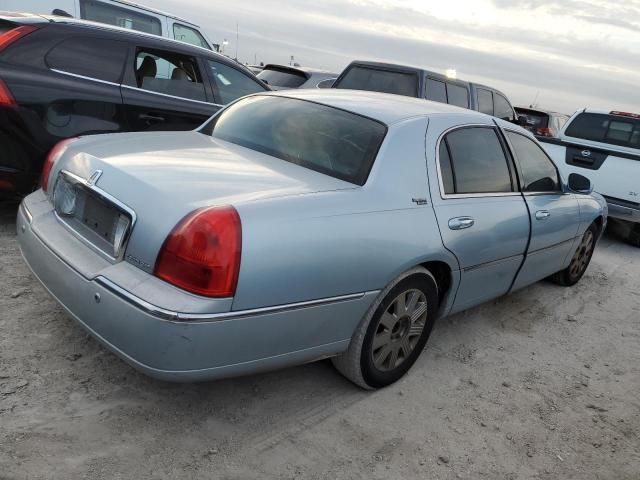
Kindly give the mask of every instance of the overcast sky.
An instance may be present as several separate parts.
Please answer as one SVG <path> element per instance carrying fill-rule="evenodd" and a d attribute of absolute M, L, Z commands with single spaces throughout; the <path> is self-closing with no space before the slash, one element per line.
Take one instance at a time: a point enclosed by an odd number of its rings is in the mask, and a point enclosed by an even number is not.
<path fill-rule="evenodd" d="M 225 52 L 235 57 L 236 47 L 241 62 L 288 63 L 292 54 L 301 65 L 319 67 L 339 72 L 353 59 L 379 60 L 421 66 L 441 72 L 449 68 L 456 69 L 459 78 L 488 84 L 503 90 L 516 105 L 528 105 L 536 99 L 540 107 L 571 113 L 578 108 L 586 106 L 640 112 L 640 0 L 439 0 L 246 0 L 242 1 L 206 0 L 147 0 L 147 4 L 186 18 L 200 25 L 213 42 L 230 41 Z M 236 22 L 239 26 L 239 42 L 236 42 Z"/>

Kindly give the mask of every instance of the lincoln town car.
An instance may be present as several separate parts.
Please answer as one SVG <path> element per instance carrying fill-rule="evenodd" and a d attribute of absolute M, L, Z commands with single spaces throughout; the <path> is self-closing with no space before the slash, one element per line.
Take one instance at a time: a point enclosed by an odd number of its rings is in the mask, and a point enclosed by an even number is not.
<path fill-rule="evenodd" d="M 436 320 L 548 278 L 567 288 L 582 279 L 606 224 L 607 206 L 586 178 L 574 173 L 566 179 L 529 132 L 504 120 L 445 104 L 375 92 L 316 89 L 253 94 L 233 102 L 194 131 L 106 134 L 65 140 L 48 153 L 39 190 L 23 199 L 16 224 L 22 253 L 32 272 L 75 321 L 119 357 L 150 376 L 171 381 L 197 381 L 253 373 L 331 357 L 339 372 L 367 390 L 387 386 L 405 374 L 423 350 Z"/>

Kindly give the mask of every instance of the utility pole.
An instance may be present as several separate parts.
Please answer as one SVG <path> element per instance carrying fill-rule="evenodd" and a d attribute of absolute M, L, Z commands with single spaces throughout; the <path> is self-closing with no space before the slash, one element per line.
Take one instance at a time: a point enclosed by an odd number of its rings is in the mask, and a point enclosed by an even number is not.
<path fill-rule="evenodd" d="M 238 22 L 236 22 L 236 52 L 235 56 L 236 62 L 238 59 L 238 54 L 239 36 L 239 29 Z"/>

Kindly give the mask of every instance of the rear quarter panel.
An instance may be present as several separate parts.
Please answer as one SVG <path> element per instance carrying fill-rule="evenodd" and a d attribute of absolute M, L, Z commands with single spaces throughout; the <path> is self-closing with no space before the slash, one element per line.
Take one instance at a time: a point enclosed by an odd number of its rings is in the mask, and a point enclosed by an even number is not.
<path fill-rule="evenodd" d="M 455 269 L 455 259 L 444 250 L 431 204 L 417 205 L 412 199 L 429 198 L 424 146 L 427 121 L 424 117 L 391 126 L 366 184 L 358 189 L 280 198 L 236 205 L 243 224 L 243 253 L 238 286 L 232 310 L 239 310 L 291 303 L 361 292 L 380 290 L 399 274 L 414 266 L 427 261 L 444 261 Z"/>

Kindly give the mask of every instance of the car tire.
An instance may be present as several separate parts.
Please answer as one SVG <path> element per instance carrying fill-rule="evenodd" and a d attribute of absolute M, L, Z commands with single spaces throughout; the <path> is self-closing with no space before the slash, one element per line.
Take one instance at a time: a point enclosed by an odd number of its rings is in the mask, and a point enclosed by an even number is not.
<path fill-rule="evenodd" d="M 424 348 L 432 329 L 439 307 L 438 287 L 435 279 L 429 271 L 421 267 L 416 267 L 400 275 L 384 289 L 370 307 L 353 334 L 348 350 L 339 356 L 332 358 L 332 363 L 340 373 L 360 387 L 371 390 L 384 387 L 393 383 L 403 376 L 415 362 Z"/>
<path fill-rule="evenodd" d="M 592 224 L 585 232 L 575 253 L 568 267 L 552 276 L 551 280 L 557 284 L 563 286 L 572 286 L 579 282 L 589 266 L 597 241 L 599 231 L 596 225 Z"/>

